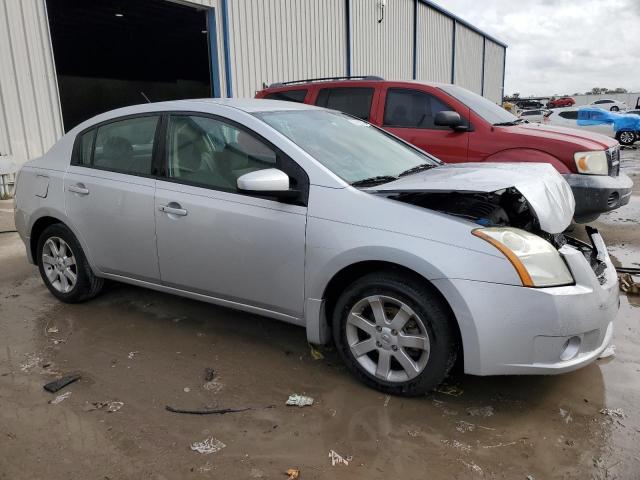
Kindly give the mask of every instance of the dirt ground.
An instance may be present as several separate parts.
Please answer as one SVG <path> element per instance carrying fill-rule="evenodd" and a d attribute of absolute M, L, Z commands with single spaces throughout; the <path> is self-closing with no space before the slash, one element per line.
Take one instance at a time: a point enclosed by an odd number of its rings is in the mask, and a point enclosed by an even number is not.
<path fill-rule="evenodd" d="M 114 479 L 287 478 L 286 469 L 300 467 L 300 479 L 351 478 L 451 479 L 456 478 L 555 479 L 640 479 L 640 297 L 622 297 L 614 340 L 617 354 L 571 374 L 543 377 L 477 377 L 456 374 L 442 390 L 417 399 L 387 397 L 365 387 L 351 377 L 330 349 L 320 361 L 312 358 L 302 329 L 272 320 L 116 283 L 93 301 L 79 305 L 60 304 L 47 292 L 35 268 L 27 263 L 22 244 L 16 233 L 1 233 L 0 244 L 0 479 Z M 634 175 L 637 186 L 631 204 L 596 221 L 616 260 L 626 266 L 640 266 L 640 151 L 624 151 L 622 170 Z M 184 415 L 165 411 L 166 404 L 180 408 L 254 408 L 245 412 L 220 415 Z M 68 373 L 81 373 L 82 379 L 53 395 L 42 389 L 44 383 Z M 191 444 L 212 437 L 226 445 L 216 453 L 202 454 L 190 449 Z M 286 398 L 293 392 L 313 396 L 315 404 L 302 408 L 285 406 Z M 0 231 L 12 228 L 11 202 L 0 202 Z M 120 410 L 93 409 L 93 402 L 123 402 Z M 349 462 L 331 466 L 331 450 Z M 205 384 L 206 368 L 215 369 L 215 380 Z M 58 404 L 48 403 L 64 392 L 71 393 Z"/>

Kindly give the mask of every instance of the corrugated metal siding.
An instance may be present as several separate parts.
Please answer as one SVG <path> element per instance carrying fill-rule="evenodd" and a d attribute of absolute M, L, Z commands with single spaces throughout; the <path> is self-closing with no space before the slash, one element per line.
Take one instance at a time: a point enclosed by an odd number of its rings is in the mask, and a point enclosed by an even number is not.
<path fill-rule="evenodd" d="M 484 96 L 492 101 L 496 103 L 500 103 L 502 99 L 503 81 L 504 56 L 506 52 L 505 48 L 490 40 L 486 40 L 485 61 L 485 69 Z"/>
<path fill-rule="evenodd" d="M 263 83 L 318 77 L 346 75 L 346 43 L 345 4 L 343 0 L 228 0 L 231 68 L 234 97 L 253 97 L 256 91 L 262 88 Z"/>
<path fill-rule="evenodd" d="M 56 79 L 44 0 L 0 0 L 0 153 L 10 153 L 20 163 L 40 155 L 50 148 L 63 133 L 62 123 Z"/>
<path fill-rule="evenodd" d="M 386 79 L 411 79 L 413 74 L 413 14 L 414 2 L 410 0 L 389 0 L 386 5 L 383 22 L 377 23 L 380 17 L 381 9 L 377 0 L 351 0 L 352 75 L 379 75 Z"/>
<path fill-rule="evenodd" d="M 453 57 L 452 52 L 453 20 L 420 2 L 418 6 L 417 33 L 416 77 L 418 80 L 450 83 Z"/>
<path fill-rule="evenodd" d="M 483 45 L 483 37 L 472 30 L 460 24 L 456 24 L 455 55 L 455 68 L 454 83 L 470 90 L 481 95 L 482 85 Z"/>

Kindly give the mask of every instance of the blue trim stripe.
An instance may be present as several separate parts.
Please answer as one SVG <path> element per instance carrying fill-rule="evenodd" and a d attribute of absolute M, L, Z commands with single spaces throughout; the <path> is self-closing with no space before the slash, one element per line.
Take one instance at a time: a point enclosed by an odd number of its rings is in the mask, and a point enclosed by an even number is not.
<path fill-rule="evenodd" d="M 222 18 L 223 38 L 223 44 L 225 63 L 225 71 L 226 89 L 227 97 L 233 97 L 233 93 L 231 73 L 231 63 L 229 43 L 228 11 L 227 4 L 227 0 L 220 0 Z"/>
<path fill-rule="evenodd" d="M 207 27 L 209 44 L 210 62 L 211 67 L 210 70 L 211 78 L 212 96 L 218 99 L 221 95 L 219 66 L 218 51 L 217 32 L 215 11 L 214 7 L 207 10 Z"/>
<path fill-rule="evenodd" d="M 501 105 L 504 101 L 505 80 L 506 68 L 506 50 L 505 48 L 503 55 L 503 67 L 502 86 L 502 92 Z"/>
<path fill-rule="evenodd" d="M 346 72 L 347 76 L 351 76 L 351 13 L 351 0 L 345 0 L 346 37 Z"/>
<path fill-rule="evenodd" d="M 417 47 L 418 39 L 417 41 L 418 33 L 418 0 L 414 0 L 413 19 L 413 68 L 412 77 L 414 80 L 417 79 Z"/>
<path fill-rule="evenodd" d="M 484 96 L 485 74 L 486 51 L 486 37 L 483 37 L 483 41 L 482 60 L 481 81 L 481 95 Z"/>
<path fill-rule="evenodd" d="M 452 56 L 451 79 L 451 83 L 454 84 L 455 82 L 455 75 L 456 53 L 456 27 L 457 23 L 455 19 L 453 19 L 452 40 Z"/>

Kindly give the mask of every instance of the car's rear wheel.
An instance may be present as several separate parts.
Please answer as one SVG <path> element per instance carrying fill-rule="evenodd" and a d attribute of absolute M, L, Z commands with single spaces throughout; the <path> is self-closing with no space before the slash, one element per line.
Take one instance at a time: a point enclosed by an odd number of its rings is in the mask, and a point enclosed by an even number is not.
<path fill-rule="evenodd" d="M 617 106 L 612 106 L 610 109 L 610 111 L 614 111 L 615 112 L 619 111 L 619 107 Z"/>
<path fill-rule="evenodd" d="M 622 131 L 617 134 L 617 138 L 618 142 L 622 145 L 629 146 L 635 143 L 637 137 L 636 136 L 635 132 L 629 131 Z"/>
<path fill-rule="evenodd" d="M 79 243 L 71 231 L 64 224 L 53 224 L 44 230 L 38 240 L 37 254 L 39 270 L 44 283 L 55 297 L 64 302 L 71 303 L 81 302 L 97 295 L 102 288 L 103 280 L 93 274 Z"/>
<path fill-rule="evenodd" d="M 456 334 L 450 312 L 439 297 L 426 285 L 409 276 L 405 276 L 395 271 L 384 271 L 367 275 L 352 283 L 338 299 L 333 315 L 333 334 L 338 351 L 350 370 L 367 385 L 386 393 L 410 396 L 422 395 L 440 384 L 454 364 L 457 353 Z"/>

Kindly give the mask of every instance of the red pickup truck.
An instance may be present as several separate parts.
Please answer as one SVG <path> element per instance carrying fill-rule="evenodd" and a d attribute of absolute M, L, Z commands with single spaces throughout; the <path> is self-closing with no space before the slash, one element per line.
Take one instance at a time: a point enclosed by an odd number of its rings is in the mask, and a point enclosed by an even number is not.
<path fill-rule="evenodd" d="M 377 77 L 351 77 L 334 79 L 317 79 L 273 84 L 255 95 L 260 98 L 302 102 L 342 111 L 365 120 L 392 133 L 447 163 L 472 162 L 541 162 L 552 164 L 565 178 L 572 188 L 576 202 L 575 221 L 583 223 L 591 221 L 604 212 L 612 210 L 628 203 L 631 195 L 632 180 L 620 170 L 620 156 L 619 145 L 614 139 L 590 132 L 530 123 L 518 118 L 485 98 L 456 85 L 405 81 L 386 81 Z"/>

